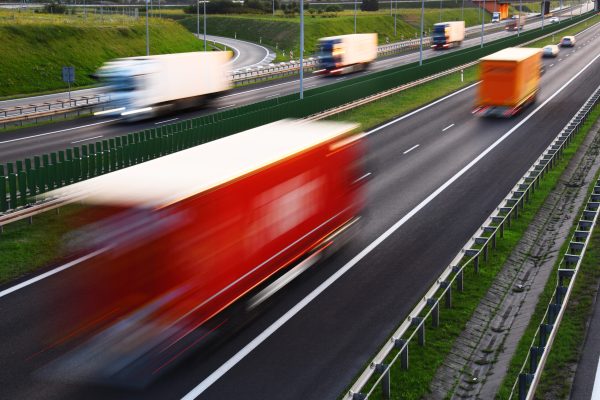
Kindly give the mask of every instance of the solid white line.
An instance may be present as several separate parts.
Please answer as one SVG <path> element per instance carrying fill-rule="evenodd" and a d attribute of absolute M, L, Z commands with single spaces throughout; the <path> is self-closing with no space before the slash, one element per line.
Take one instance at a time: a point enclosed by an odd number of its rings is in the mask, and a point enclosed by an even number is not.
<path fill-rule="evenodd" d="M 596 372 L 593 389 L 591 397 L 591 400 L 600 400 L 600 358 L 599 361 Z"/>
<path fill-rule="evenodd" d="M 406 154 L 419 147 L 419 144 L 416 145 L 403 152 L 403 154 Z"/>
<path fill-rule="evenodd" d="M 96 136 L 88 138 L 75 141 L 71 142 L 73 144 L 82 142 L 94 139 L 103 137 L 103 135 L 98 135 L 100 136 Z"/>
<path fill-rule="evenodd" d="M 237 96 L 257 91 L 262 90 L 268 89 L 284 85 L 298 85 L 298 80 L 293 80 L 295 81 L 290 81 L 258 88 L 239 92 L 223 96 L 220 98 L 225 98 Z M 308 78 L 304 79 L 304 83 L 310 80 L 318 79 L 318 77 L 310 77 L 312 78 Z"/>
<path fill-rule="evenodd" d="M 231 105 L 227 105 L 222 107 L 217 108 L 218 110 L 228 108 L 233 107 L 237 104 L 229 104 Z"/>
<path fill-rule="evenodd" d="M 444 132 L 454 126 L 455 125 L 454 123 L 448 126 L 443 129 L 442 128 L 442 132 Z"/>
<path fill-rule="evenodd" d="M 280 95 L 280 93 L 275 93 L 277 94 L 273 94 L 265 97 L 265 98 L 269 98 L 276 97 Z"/>
<path fill-rule="evenodd" d="M 0 291 L 0 298 L 30 285 L 55 274 L 62 271 L 72 267 L 91 258 L 92 258 L 107 250 L 104 248 L 94 252 L 81 257 L 68 263 L 35 277 L 16 285 L 2 291 Z"/>
<path fill-rule="evenodd" d="M 163 120 L 165 121 L 156 122 L 155 125 L 161 124 L 174 121 L 180 119 L 178 118 L 171 118 L 173 119 Z"/>
<path fill-rule="evenodd" d="M 83 128 L 94 126 L 111 122 L 119 120 L 117 119 L 113 119 L 111 120 L 103 121 L 95 123 L 65 129 L 61 130 L 44 133 L 20 138 L 3 141 L 0 142 L 0 144 L 3 144 L 35 138 L 52 134 L 70 131 Z"/>
<path fill-rule="evenodd" d="M 458 172 L 421 202 L 353 258 L 272 324 L 217 369 L 213 372 L 181 399 L 184 400 L 194 400 L 262 343 L 330 286 L 351 269 L 381 243 L 390 236 L 433 200 L 453 183 L 468 171 L 490 152 L 536 114 L 594 63 L 600 56 L 598 55 L 546 100 L 501 137 L 481 153 Z M 373 133 L 374 130 L 366 134 Z M 383 128 L 379 127 L 376 131 Z"/>
<path fill-rule="evenodd" d="M 553 67 L 554 65 L 555 64 L 550 64 L 549 67 Z"/>

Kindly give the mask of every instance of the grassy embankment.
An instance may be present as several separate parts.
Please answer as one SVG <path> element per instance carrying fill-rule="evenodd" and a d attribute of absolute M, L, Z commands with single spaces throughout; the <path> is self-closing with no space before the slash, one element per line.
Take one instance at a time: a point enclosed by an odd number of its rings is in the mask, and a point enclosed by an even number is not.
<path fill-rule="evenodd" d="M 98 14 L 88 14 L 86 19 L 82 14 L 72 15 L 58 15 L 27 13 L 17 13 L 0 9 L 0 55 L 0 97 L 66 90 L 66 84 L 61 81 L 61 66 L 72 65 L 76 70 L 76 80 L 74 88 L 88 86 L 96 82 L 88 76 L 106 61 L 118 57 L 125 57 L 145 54 L 145 21 L 141 18 L 135 19 L 118 15 L 100 17 Z M 189 32 L 173 21 L 155 18 L 150 22 L 150 54 L 159 54 L 200 50 L 199 42 Z"/>
<path fill-rule="evenodd" d="M 212 15 L 207 17 L 207 33 L 220 36 L 233 37 L 240 39 L 263 44 L 278 50 L 278 61 L 289 60 L 289 51 L 292 50 L 295 58 L 299 56 L 299 17 L 287 18 L 280 16 L 273 17 L 269 15 Z M 379 43 L 383 45 L 388 37 L 390 42 L 414 38 L 420 28 L 420 10 L 414 9 L 398 9 L 396 36 L 394 36 L 394 19 L 389 14 L 389 10 L 372 13 L 359 11 L 357 19 L 357 31 L 361 33 L 374 32 L 378 33 Z M 307 54 L 311 54 L 319 38 L 329 36 L 352 33 L 354 29 L 354 20 L 353 13 L 349 11 L 337 12 L 335 17 L 323 17 L 316 13 L 313 18 L 307 12 L 305 18 L 305 47 Z M 440 11 L 430 9 L 425 11 L 425 30 L 427 35 L 433 24 L 440 21 Z M 478 9 L 465 9 L 464 14 L 467 25 L 475 25 L 481 23 Z M 442 20 L 456 20 L 461 18 L 461 8 L 442 9 Z M 190 16 L 177 20 L 191 31 L 195 33 L 197 26 L 197 21 L 195 16 Z M 200 28 L 202 33 L 203 25 L 201 15 Z M 492 18 L 486 14 L 486 18 Z"/>

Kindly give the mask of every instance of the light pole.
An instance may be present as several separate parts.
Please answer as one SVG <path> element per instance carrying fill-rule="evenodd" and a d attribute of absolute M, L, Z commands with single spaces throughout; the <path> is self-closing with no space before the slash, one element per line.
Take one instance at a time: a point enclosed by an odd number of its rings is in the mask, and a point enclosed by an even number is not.
<path fill-rule="evenodd" d="M 483 48 L 484 33 L 485 15 L 485 0 L 484 0 L 483 5 L 483 7 L 481 11 L 482 17 L 481 22 L 482 20 L 481 31 L 481 38 L 480 47 Z"/>
<path fill-rule="evenodd" d="M 146 55 L 149 56 L 149 28 L 148 1 L 150 0 L 146 0 Z"/>
<path fill-rule="evenodd" d="M 464 0 L 462 0 L 461 16 L 461 20 L 465 21 L 464 20 Z"/>
<path fill-rule="evenodd" d="M 303 61 L 304 39 L 304 0 L 300 0 L 300 26 L 301 24 L 300 31 L 300 72 L 300 100 L 303 100 L 304 96 L 303 95 Z M 356 28 L 356 21 L 355 26 Z"/>
<path fill-rule="evenodd" d="M 397 35 L 397 3 L 398 2 L 394 1 L 394 37 L 398 36 Z"/>
<path fill-rule="evenodd" d="M 545 8 L 545 4 L 546 4 L 545 0 L 543 0 L 542 3 L 541 13 L 542 15 L 542 23 L 541 28 L 543 31 L 544 27 L 544 20 Z"/>
<path fill-rule="evenodd" d="M 419 59 L 419 63 L 420 67 L 422 65 L 423 51 L 423 39 L 424 19 L 424 0 L 422 0 L 422 8 L 420 30 L 420 46 Z"/>
<path fill-rule="evenodd" d="M 206 15 L 206 1 L 208 0 L 203 0 L 204 7 L 203 13 L 204 13 L 203 17 L 203 21 L 204 39 L 204 50 L 206 53 L 207 49 L 207 45 L 206 32 L 207 28 Z"/>
<path fill-rule="evenodd" d="M 357 33 L 357 0 L 354 0 L 354 33 Z M 303 17 L 301 14 L 301 18 Z M 303 0 L 300 1 L 303 2 Z"/>
<path fill-rule="evenodd" d="M 439 22 L 442 22 L 442 0 L 440 0 L 440 14 L 439 18 L 440 18 Z"/>
<path fill-rule="evenodd" d="M 520 36 L 521 25 L 522 11 L 522 0 L 520 0 L 519 11 L 519 13 L 517 21 L 516 20 L 517 26 L 517 35 Z"/>

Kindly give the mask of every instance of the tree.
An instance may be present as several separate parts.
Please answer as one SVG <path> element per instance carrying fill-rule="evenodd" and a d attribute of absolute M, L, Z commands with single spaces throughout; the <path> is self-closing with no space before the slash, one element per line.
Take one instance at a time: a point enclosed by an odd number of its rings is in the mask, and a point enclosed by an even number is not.
<path fill-rule="evenodd" d="M 361 9 L 363 11 L 375 11 L 379 10 L 379 7 L 378 0 L 362 0 Z"/>

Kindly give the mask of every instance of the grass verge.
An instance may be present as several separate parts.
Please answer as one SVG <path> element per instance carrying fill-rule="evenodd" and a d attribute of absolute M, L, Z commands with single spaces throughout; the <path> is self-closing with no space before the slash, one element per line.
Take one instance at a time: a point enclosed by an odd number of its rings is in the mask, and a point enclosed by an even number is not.
<path fill-rule="evenodd" d="M 552 398 L 567 398 L 570 390 L 571 380 L 565 378 L 570 373 L 572 378 L 574 372 L 564 366 L 576 362 L 585 333 L 585 324 L 591 311 L 590 294 L 590 286 L 598 271 L 590 271 L 589 267 L 585 266 L 586 261 L 582 267 L 581 274 L 576 282 L 573 300 L 569 303 L 568 310 L 565 314 L 548 360 L 547 366 L 538 389 L 539 398 L 549 398 L 544 395 L 557 394 Z M 519 342 L 515 354 L 511 360 L 507 374 L 498 392 L 497 398 L 503 399 L 508 398 L 511 390 L 529 350 L 529 346 L 540 323 L 550 300 L 553 295 L 554 289 L 556 283 L 555 279 L 549 279 L 544 290 L 540 296 L 534 313 L 528 326 Z M 588 133 L 594 123 L 600 116 L 600 107 L 596 107 L 584 127 L 582 138 Z M 594 259 L 600 251 L 600 246 L 596 246 L 591 252 L 590 259 Z M 568 244 L 566 241 L 561 250 L 560 254 L 564 254 Z M 600 241 L 596 234 L 596 243 Z M 558 268 L 558 263 L 554 268 Z M 597 267 L 598 263 L 593 265 Z"/>
<path fill-rule="evenodd" d="M 62 236 L 73 227 L 73 223 L 77 224 L 78 218 L 77 213 L 81 206 L 71 205 L 60 208 L 60 213 L 49 211 L 33 218 L 33 223 L 29 224 L 27 220 L 16 222 L 5 226 L 3 232 L 0 236 L 0 284 L 13 280 L 59 260 L 66 255 L 61 244 Z"/>

